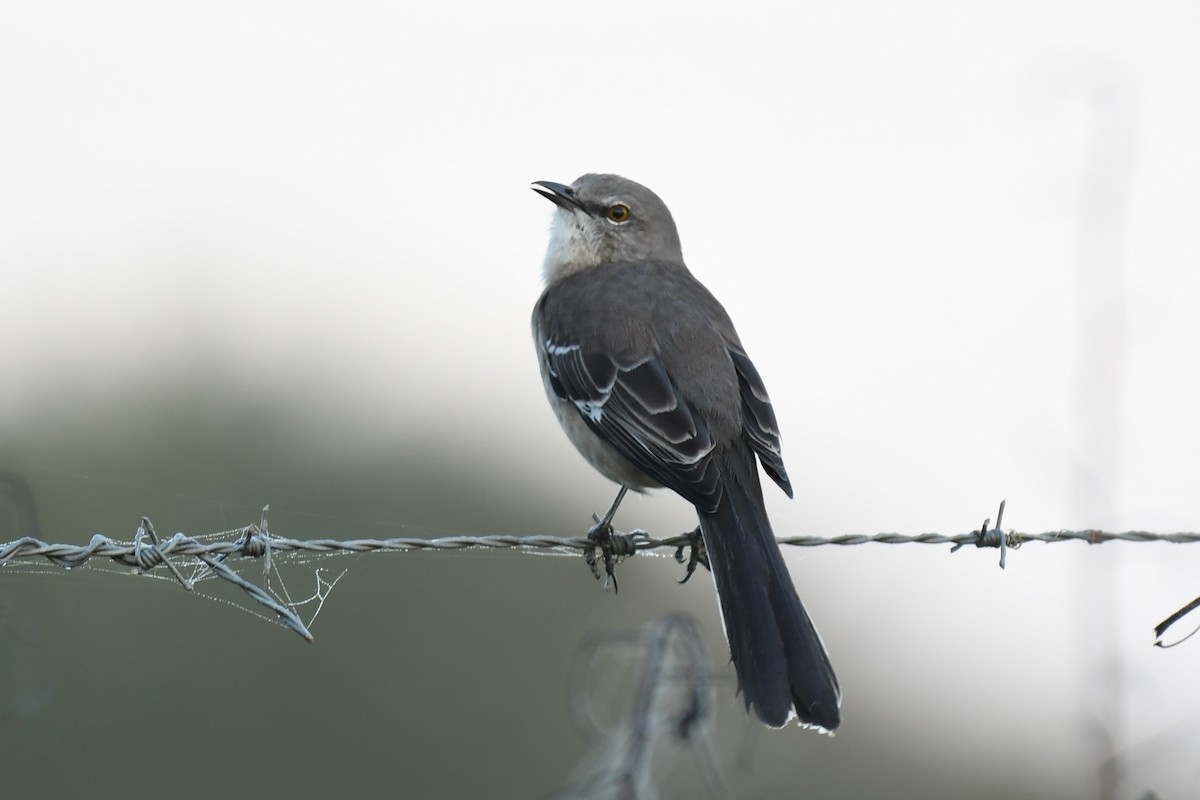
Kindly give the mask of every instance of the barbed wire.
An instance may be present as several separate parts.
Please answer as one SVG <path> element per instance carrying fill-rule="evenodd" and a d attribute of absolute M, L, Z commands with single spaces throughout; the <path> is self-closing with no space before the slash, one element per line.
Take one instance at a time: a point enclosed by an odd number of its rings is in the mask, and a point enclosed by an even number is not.
<path fill-rule="evenodd" d="M 575 551 L 584 553 L 598 576 L 596 553 L 602 551 L 611 577 L 611 562 L 646 551 L 674 548 L 677 561 L 685 562 L 684 550 L 694 551 L 689 564 L 689 576 L 698 561 L 695 551 L 703 546 L 697 531 L 660 539 L 638 529 L 627 533 L 614 532 L 600 540 L 589 536 L 509 535 L 458 536 L 431 538 L 407 537 L 348 539 L 292 539 L 271 534 L 268 529 L 269 506 L 264 507 L 259 521 L 244 527 L 205 536 L 206 542 L 179 532 L 161 541 L 149 519 L 143 516 L 132 542 L 119 541 L 97 533 L 87 545 L 50 543 L 29 535 L 0 545 L 0 567 L 12 562 L 42 559 L 71 570 L 95 559 L 106 559 L 144 573 L 164 565 L 187 591 L 195 588 L 192 580 L 186 578 L 171 558 L 199 560 L 213 574 L 242 589 L 249 597 L 275 612 L 285 625 L 311 642 L 311 634 L 292 609 L 263 588 L 241 577 L 225 563 L 230 556 L 265 559 L 264 570 L 270 571 L 272 554 L 297 553 L 317 554 L 495 549 Z M 979 529 L 957 535 L 880 533 L 871 535 L 797 536 L 777 539 L 781 545 L 804 547 L 827 546 L 855 546 L 870 543 L 952 545 L 952 553 L 967 545 L 1001 549 L 999 567 L 1005 568 L 1007 551 L 1031 541 L 1049 543 L 1080 541 L 1094 545 L 1115 541 L 1187 544 L 1200 542 L 1200 532 L 1157 533 L 1145 531 L 1109 532 L 1093 529 L 1026 533 L 1001 529 L 1005 505 L 1001 501 L 994 528 L 988 518 Z M 1162 624 L 1168 626 L 1178 619 L 1173 617 Z"/>

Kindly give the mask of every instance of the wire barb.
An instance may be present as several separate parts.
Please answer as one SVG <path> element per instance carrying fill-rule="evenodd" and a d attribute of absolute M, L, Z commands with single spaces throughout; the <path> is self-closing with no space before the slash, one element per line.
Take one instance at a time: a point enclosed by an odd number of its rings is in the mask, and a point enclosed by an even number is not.
<path fill-rule="evenodd" d="M 141 525 L 135 533 L 134 544 L 134 556 L 138 563 L 138 567 L 143 573 L 161 563 L 165 564 L 176 579 L 186 591 L 194 591 L 194 583 L 183 576 L 177 566 L 165 555 L 160 550 L 160 541 L 149 518 L 144 515 L 141 519 Z M 149 536 L 153 544 L 147 548 L 143 548 L 143 540 L 145 536 Z"/>
<path fill-rule="evenodd" d="M 1007 550 L 1010 545 L 1009 541 L 1009 535 L 1002 530 L 1002 524 L 1006 501 L 1002 500 L 999 505 L 995 527 L 989 530 L 990 518 L 986 519 L 977 533 L 977 537 L 974 543 L 976 547 L 998 547 L 1000 551 L 999 567 L 1003 570 L 1006 566 L 1006 560 Z M 967 542 L 958 542 L 951 549 L 951 553 L 957 552 Z M 1019 545 L 1019 540 L 1015 540 L 1011 545 L 1015 550 Z"/>

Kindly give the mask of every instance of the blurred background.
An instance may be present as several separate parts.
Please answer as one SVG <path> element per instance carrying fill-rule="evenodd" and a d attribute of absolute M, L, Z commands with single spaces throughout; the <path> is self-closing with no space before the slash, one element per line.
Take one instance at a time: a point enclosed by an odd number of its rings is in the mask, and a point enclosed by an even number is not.
<path fill-rule="evenodd" d="M 614 492 L 570 447 L 545 403 L 528 330 L 552 209 L 527 184 L 611 170 L 651 186 L 675 213 L 689 265 L 729 309 L 774 398 L 797 499 L 768 495 L 777 534 L 969 532 L 1008 498 L 1007 528 L 1197 531 L 1200 268 L 1200 7 L 1190 3 L 807 3 L 567 5 L 563 3 L 17 2 L 0 11 L 0 499 L 0 544 L 27 535 L 82 545 L 96 532 L 129 541 L 143 514 L 163 533 L 214 534 L 253 522 L 270 502 L 272 532 L 294 538 L 582 533 Z M 735 699 L 710 578 L 677 585 L 683 569 L 667 556 L 625 562 L 616 595 L 592 579 L 581 559 L 480 551 L 354 556 L 293 564 L 292 595 L 311 594 L 316 570 L 347 571 L 320 610 L 311 646 L 210 582 L 197 597 L 175 584 L 101 570 L 0 567 L 0 755 L 6 796 L 278 796 L 551 797 L 609 757 L 572 719 L 577 657 L 598 634 L 632 631 L 675 610 L 694 615 L 719 676 L 708 738 L 721 783 L 688 745 L 655 744 L 654 796 L 981 798 L 1194 797 L 1200 736 L 1199 641 L 1155 650 L 1152 626 L 1200 592 L 1200 545 L 1029 543 L 997 568 L 997 551 L 911 545 L 786 550 L 792 574 L 827 643 L 844 688 L 844 726 L 835 738 L 749 724 Z M 665 537 L 694 527 L 694 512 L 674 495 L 628 498 L 616 522 Z"/>

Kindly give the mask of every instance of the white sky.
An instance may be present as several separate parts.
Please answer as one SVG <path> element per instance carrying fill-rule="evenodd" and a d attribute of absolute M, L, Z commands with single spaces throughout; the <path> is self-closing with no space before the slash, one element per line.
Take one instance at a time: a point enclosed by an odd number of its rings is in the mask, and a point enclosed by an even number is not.
<path fill-rule="evenodd" d="M 65 396 L 116 406 L 141 375 L 167 382 L 199 360 L 241 380 L 246 394 L 302 387 L 310 402 L 280 410 L 319 423 L 330 410 L 364 423 L 339 429 L 337 446 L 386 448 L 427 431 L 429 418 L 468 422 L 500 451 L 535 440 L 540 459 L 521 466 L 534 486 L 565 476 L 585 507 L 605 493 L 558 433 L 542 397 L 527 329 L 552 207 L 526 188 L 535 178 L 569 182 L 585 171 L 615 171 L 653 187 L 674 210 L 690 267 L 724 302 L 773 393 L 799 503 L 775 503 L 778 532 L 966 531 L 1007 496 L 1012 527 L 1197 530 L 1200 258 L 1200 6 L 1189 3 L 662 4 L 209 2 L 189 4 L 16 2 L 0 13 L 0 426 L 28 425 Z M 1088 643 L 1087 604 L 1110 601 L 1120 614 L 1120 635 L 1139 646 L 1124 743 L 1131 746 L 1197 714 L 1193 651 L 1149 652 L 1150 626 L 1200 591 L 1196 556 L 1157 545 L 1111 547 L 1111 583 L 1095 588 L 1082 568 L 1032 545 L 1010 557 L 1009 590 L 1038 559 L 1059 558 L 1063 573 L 1030 582 L 1012 635 L 1079 644 L 1054 657 L 1085 674 L 1104 654 Z M 913 562 L 912 603 L 988 604 L 987 596 L 943 598 L 928 556 Z M 863 594 L 900 564 L 875 551 L 854 578 Z"/>

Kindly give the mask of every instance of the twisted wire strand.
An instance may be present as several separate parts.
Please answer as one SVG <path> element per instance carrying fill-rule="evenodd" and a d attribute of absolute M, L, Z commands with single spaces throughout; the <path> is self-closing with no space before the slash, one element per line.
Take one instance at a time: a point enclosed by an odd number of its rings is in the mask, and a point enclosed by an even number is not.
<path fill-rule="evenodd" d="M 51 543 L 32 537 L 25 537 L 0 545 L 0 566 L 11 561 L 43 558 L 61 567 L 79 567 L 94 558 L 106 558 L 129 567 L 147 570 L 164 563 L 168 557 L 262 557 L 268 549 L 274 553 L 303 552 L 316 554 L 430 550 L 509 549 L 588 551 L 596 549 L 597 542 L 586 537 L 492 535 L 427 538 L 411 537 L 348 539 L 293 539 L 266 533 L 256 525 L 227 532 L 228 541 L 203 542 L 179 532 L 157 544 L 117 541 L 97 533 L 87 545 Z M 830 537 L 798 536 L 777 539 L 780 544 L 800 547 L 861 545 L 870 543 L 999 546 L 999 533 L 974 531 L 955 535 L 881 533 L 870 535 L 850 534 Z M 1079 531 L 1061 530 L 1038 533 L 1001 531 L 1008 547 L 1015 548 L 1028 541 L 1048 543 L 1076 541 L 1094 544 L 1116 541 L 1188 544 L 1200 542 L 1200 532 L 1159 533 L 1145 531 L 1109 532 L 1089 529 Z M 691 545 L 692 537 L 683 535 L 659 539 L 637 530 L 626 534 L 614 534 L 620 554 Z"/>
<path fill-rule="evenodd" d="M 145 573 L 163 564 L 187 591 L 194 588 L 171 559 L 190 558 L 202 562 L 213 574 L 239 587 L 252 599 L 275 612 L 286 626 L 311 642 L 311 633 L 288 604 L 282 602 L 265 589 L 242 578 L 225 563 L 230 557 L 263 558 L 269 566 L 272 555 L 294 552 L 313 554 L 497 549 L 572 551 L 594 554 L 602 546 L 596 539 L 585 537 L 490 535 L 428 538 L 410 537 L 346 539 L 293 539 L 270 534 L 267 523 L 268 508 L 264 508 L 259 523 L 205 537 L 216 541 L 202 541 L 180 532 L 160 540 L 148 518 L 143 517 L 132 542 L 117 541 L 97 533 L 87 545 L 58 544 L 27 536 L 0 545 L 0 567 L 12 562 L 42 559 L 68 569 L 84 565 L 93 559 L 106 559 Z M 1200 532 L 1157 533 L 1146 531 L 1109 532 L 1092 529 L 1078 531 L 1062 530 L 1034 533 L 1001 530 L 1003 503 L 994 529 L 988 519 L 979 530 L 955 535 L 879 533 L 874 535 L 798 536 L 779 539 L 781 545 L 804 547 L 861 545 L 871 543 L 953 545 L 952 552 L 968 545 L 1001 549 L 1000 567 L 1005 566 L 1004 553 L 1030 541 L 1048 543 L 1079 541 L 1094 545 L 1112 541 L 1188 544 L 1200 542 Z M 606 545 L 616 558 L 663 548 L 675 548 L 677 559 L 682 561 L 684 549 L 699 546 L 695 533 L 657 539 L 638 529 L 627 533 L 613 532 Z"/>

